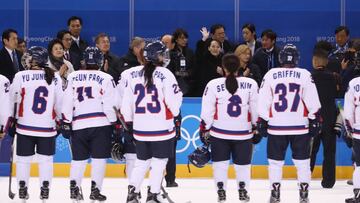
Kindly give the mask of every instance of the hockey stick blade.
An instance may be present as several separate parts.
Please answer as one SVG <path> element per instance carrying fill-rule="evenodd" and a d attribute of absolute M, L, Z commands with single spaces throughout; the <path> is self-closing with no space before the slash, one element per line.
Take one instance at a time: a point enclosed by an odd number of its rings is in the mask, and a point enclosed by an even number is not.
<path fill-rule="evenodd" d="M 163 186 L 161 184 L 161 189 L 163 193 L 162 195 L 167 199 L 169 203 L 175 203 L 169 196 L 167 192 L 165 190 Z"/>
<path fill-rule="evenodd" d="M 115 106 L 113 108 L 116 114 L 116 115 L 124 129 L 127 131 L 129 131 L 129 129 L 125 121 L 124 120 L 123 116 L 122 115 L 117 109 Z"/>

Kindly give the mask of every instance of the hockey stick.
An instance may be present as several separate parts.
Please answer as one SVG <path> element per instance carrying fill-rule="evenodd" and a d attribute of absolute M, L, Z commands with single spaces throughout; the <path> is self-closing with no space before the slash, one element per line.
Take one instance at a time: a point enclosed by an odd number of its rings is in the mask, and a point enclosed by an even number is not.
<path fill-rule="evenodd" d="M 15 129 L 15 133 L 13 139 L 12 137 L 11 146 L 10 162 L 9 175 L 8 192 L 8 196 L 10 199 L 14 199 L 16 194 L 12 192 L 12 172 L 13 164 L 14 146 L 14 142 L 16 131 Z M 15 116 L 16 118 L 17 104 L 18 103 L 14 103 L 14 110 L 13 117 L 14 121 L 13 121 L 12 125 L 16 125 L 15 120 L 16 122 Z M 11 127 L 13 126 L 8 126 Z"/>
<path fill-rule="evenodd" d="M 126 131 L 129 131 L 129 129 L 124 119 L 122 114 L 119 112 L 115 106 L 113 106 L 113 108 L 116 114 L 116 116 L 119 120 L 121 124 Z"/>

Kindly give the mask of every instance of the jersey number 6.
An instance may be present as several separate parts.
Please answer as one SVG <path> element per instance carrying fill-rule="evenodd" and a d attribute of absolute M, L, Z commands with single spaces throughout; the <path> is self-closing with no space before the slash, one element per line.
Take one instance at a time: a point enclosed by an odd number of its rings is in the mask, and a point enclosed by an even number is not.
<path fill-rule="evenodd" d="M 35 90 L 34 95 L 32 110 L 35 114 L 41 114 L 45 112 L 46 111 L 46 107 L 47 103 L 46 97 L 48 97 L 48 89 L 44 86 L 40 86 Z"/>

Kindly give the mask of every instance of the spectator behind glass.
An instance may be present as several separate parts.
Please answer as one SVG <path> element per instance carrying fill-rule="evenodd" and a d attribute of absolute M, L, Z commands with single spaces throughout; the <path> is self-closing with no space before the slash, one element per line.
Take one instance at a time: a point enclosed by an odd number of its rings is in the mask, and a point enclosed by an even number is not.
<path fill-rule="evenodd" d="M 261 43 L 257 41 L 256 40 L 256 32 L 255 25 L 250 23 L 247 23 L 243 25 L 242 30 L 242 35 L 244 42 L 241 44 L 244 44 L 248 46 L 251 50 L 251 55 L 253 56 L 256 50 L 261 47 Z"/>
<path fill-rule="evenodd" d="M 2 41 L 3 47 L 0 51 L 0 74 L 6 77 L 11 82 L 18 71 L 24 70 L 24 69 L 21 63 L 21 54 L 20 52 L 16 50 L 18 43 L 18 38 L 17 31 L 13 29 L 8 29 L 2 32 Z"/>
<path fill-rule="evenodd" d="M 199 83 L 199 88 L 196 95 L 201 96 L 204 91 L 205 88 L 207 83 L 211 80 L 217 78 L 222 77 L 224 73 L 222 66 L 222 58 L 223 54 L 221 52 L 221 44 L 218 40 L 212 39 L 208 47 L 206 52 L 204 54 L 199 63 L 200 64 L 199 69 L 200 82 Z"/>
<path fill-rule="evenodd" d="M 21 38 L 18 38 L 18 44 L 16 50 L 20 52 L 21 54 L 21 56 L 25 53 L 27 49 L 25 40 Z"/>
<path fill-rule="evenodd" d="M 335 177 L 335 167 L 336 141 L 337 137 L 334 131 L 334 127 L 337 115 L 337 111 L 335 102 L 337 91 L 336 82 L 334 76 L 330 71 L 326 70 L 326 68 L 328 61 L 328 52 L 324 50 L 320 49 L 315 49 L 313 55 L 312 61 L 314 70 L 312 72 L 312 77 L 316 86 L 320 101 L 321 105 L 320 113 L 323 120 L 321 132 L 313 138 L 313 144 L 311 154 L 311 170 L 313 172 L 316 160 L 316 156 L 320 146 L 321 141 L 324 149 L 323 152 L 322 174 L 323 178 L 321 184 L 323 188 L 331 188 L 334 186 L 336 178 Z"/>
<path fill-rule="evenodd" d="M 49 61 L 48 63 L 50 68 L 54 70 L 54 71 L 58 71 L 62 79 L 62 84 L 64 90 L 67 84 L 67 77 L 70 73 L 74 71 L 72 64 L 68 61 L 64 59 L 64 48 L 62 42 L 58 39 L 53 39 L 55 40 L 50 41 L 48 45 Z"/>
<path fill-rule="evenodd" d="M 196 65 L 195 56 L 192 50 L 188 46 L 188 32 L 183 29 L 179 28 L 174 31 L 173 35 L 172 40 L 175 45 L 173 49 L 170 52 L 171 61 L 168 67 L 175 76 L 179 85 L 179 86 L 182 91 L 184 96 L 189 96 L 194 94 L 192 92 L 194 84 L 193 75 L 195 68 L 196 70 Z"/>
<path fill-rule="evenodd" d="M 330 57 L 331 59 L 336 60 L 337 60 L 337 63 L 341 65 L 339 66 L 334 66 L 334 72 L 340 73 L 341 69 L 345 69 L 343 68 L 347 66 L 347 60 L 345 57 L 346 53 L 350 47 L 349 38 L 350 33 L 349 29 L 345 26 L 340 26 L 335 29 L 335 38 L 336 42 L 335 46 L 331 52 Z"/>
<path fill-rule="evenodd" d="M 73 63 L 73 60 L 72 60 L 74 57 L 73 53 L 70 52 L 70 48 L 72 43 L 72 39 L 71 34 L 69 31 L 65 30 L 62 30 L 57 33 L 57 39 L 61 40 L 62 44 L 63 44 L 64 52 L 64 59 Z"/>
<path fill-rule="evenodd" d="M 88 47 L 87 43 L 80 37 L 80 35 L 82 28 L 83 22 L 81 18 L 77 16 L 73 16 L 69 18 L 67 22 L 68 28 L 71 34 L 72 39 L 72 43 L 70 49 L 71 55 L 73 55 L 72 63 L 74 67 L 75 71 L 81 69 L 81 62 L 83 55 L 84 50 Z"/>
<path fill-rule="evenodd" d="M 214 24 L 216 25 L 212 25 L 210 29 L 210 34 L 205 26 L 200 31 L 202 35 L 202 39 L 197 42 L 196 49 L 196 56 L 198 60 L 202 60 L 199 58 L 203 57 L 205 52 L 207 52 L 208 47 L 210 46 L 210 42 L 213 40 L 217 40 L 220 44 L 220 52 L 223 54 L 230 52 L 232 52 L 234 48 L 232 44 L 226 39 L 225 27 L 221 24 Z"/>
<path fill-rule="evenodd" d="M 103 54 L 104 56 L 104 64 L 101 70 L 111 75 L 116 83 L 118 82 L 121 72 L 121 68 L 120 61 L 119 57 L 114 54 L 110 51 L 110 40 L 108 35 L 104 33 L 101 33 L 97 35 L 95 39 L 96 47 L 98 47 Z"/>
<path fill-rule="evenodd" d="M 161 42 L 163 42 L 169 50 L 172 50 L 174 48 L 175 44 L 172 39 L 172 35 L 166 34 L 161 37 Z"/>
<path fill-rule="evenodd" d="M 145 42 L 143 38 L 139 37 L 134 37 L 131 42 L 127 54 L 121 57 L 120 60 L 120 68 L 121 72 L 132 67 L 138 66 L 144 64 L 142 53 L 143 50 L 145 46 Z"/>
<path fill-rule="evenodd" d="M 279 56 L 280 48 L 276 46 L 276 40 L 277 36 L 275 32 L 270 29 L 266 29 L 268 30 L 263 31 L 261 35 L 261 40 L 262 48 L 259 48 L 255 53 L 253 59 L 253 63 L 259 66 L 259 67 L 261 71 L 261 80 L 267 72 L 271 69 L 280 66 L 279 60 Z"/>
<path fill-rule="evenodd" d="M 252 54 L 251 56 L 251 49 L 246 45 L 239 45 L 235 50 L 234 54 L 239 58 L 240 64 L 238 75 L 241 76 L 248 77 L 253 79 L 257 82 L 258 86 L 260 86 L 261 80 L 261 73 L 259 68 L 255 63 L 254 65 L 251 61 Z"/>

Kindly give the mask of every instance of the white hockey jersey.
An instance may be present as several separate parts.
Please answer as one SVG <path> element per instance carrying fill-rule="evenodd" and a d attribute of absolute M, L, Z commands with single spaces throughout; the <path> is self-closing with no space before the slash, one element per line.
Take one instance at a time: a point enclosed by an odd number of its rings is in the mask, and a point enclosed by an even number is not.
<path fill-rule="evenodd" d="M 116 86 L 117 100 L 116 106 L 119 110 L 121 107 L 121 106 L 124 94 L 125 88 L 127 84 L 130 71 L 130 69 L 127 69 L 122 72 L 119 80 L 118 83 L 117 88 Z"/>
<path fill-rule="evenodd" d="M 210 129 L 210 135 L 221 139 L 242 140 L 253 138 L 252 124 L 256 125 L 257 117 L 257 108 L 258 86 L 256 82 L 252 79 L 244 77 L 237 77 L 238 84 L 238 88 L 234 95 L 232 95 L 227 91 L 225 83 L 226 78 L 220 78 L 211 80 L 206 87 L 202 99 L 201 119 L 206 123 L 206 129 Z"/>
<path fill-rule="evenodd" d="M 42 137 L 49 137 L 57 135 L 56 126 L 55 118 L 60 119 L 60 117 L 63 93 L 61 79 L 57 72 L 53 81 L 49 86 L 45 79 L 45 72 L 42 70 L 25 70 L 17 73 L 11 86 L 11 103 L 12 107 L 16 102 L 17 108 L 16 114 L 17 122 L 16 132 L 23 135 Z M 9 109 L 13 112 L 13 108 Z"/>
<path fill-rule="evenodd" d="M 5 76 L 1 75 L 0 76 L 0 99 L 1 103 L 0 108 L 0 128 L 4 128 L 2 129 L 5 130 L 5 127 L 9 117 L 11 116 L 10 111 L 11 108 L 15 108 L 14 107 L 10 105 L 10 83 L 8 79 Z"/>
<path fill-rule="evenodd" d="M 126 122 L 133 121 L 133 132 L 135 139 L 142 141 L 159 141 L 173 138 L 175 135 L 174 123 L 173 118 L 179 114 L 180 107 L 182 103 L 182 97 L 183 95 L 173 74 L 167 69 L 163 67 L 156 67 L 156 68 L 153 74 L 153 79 L 154 85 L 148 88 L 145 87 L 145 81 L 142 70 L 144 66 L 138 66 L 130 69 L 126 86 L 121 107 L 121 111 L 124 117 Z"/>
<path fill-rule="evenodd" d="M 65 91 L 62 112 L 63 121 L 70 123 L 72 122 L 72 126 L 73 130 L 77 130 L 94 127 L 98 127 L 110 125 L 117 120 L 115 112 L 113 108 L 116 104 L 116 100 L 115 83 L 109 74 L 96 70 L 79 70 L 71 73 L 68 77 L 68 85 Z"/>
<path fill-rule="evenodd" d="M 275 68 L 267 72 L 264 78 L 259 91 L 258 108 L 258 116 L 269 122 L 268 133 L 274 135 L 293 135 L 308 134 L 308 119 L 315 119 L 315 114 L 320 110 L 321 106 L 316 87 L 312 79 L 310 72 L 304 69 L 298 68 Z"/>
<path fill-rule="evenodd" d="M 344 118 L 349 121 L 351 126 L 353 129 L 353 138 L 360 139 L 360 77 L 358 77 L 353 79 L 349 82 L 349 86 L 347 91 L 345 95 L 344 106 Z"/>

